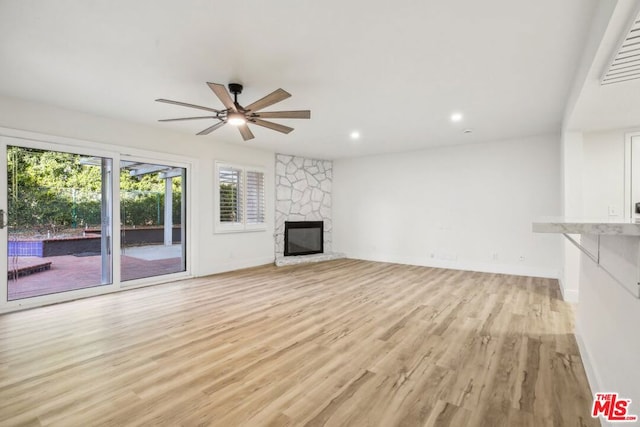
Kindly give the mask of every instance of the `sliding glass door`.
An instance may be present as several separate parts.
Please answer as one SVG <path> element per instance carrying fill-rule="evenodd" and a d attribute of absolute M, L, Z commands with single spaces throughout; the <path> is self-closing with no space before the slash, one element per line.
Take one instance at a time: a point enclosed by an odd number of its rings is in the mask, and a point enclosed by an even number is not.
<path fill-rule="evenodd" d="M 89 156 L 68 152 L 33 148 L 16 145 L 6 145 L 7 209 L 6 227 L 7 277 L 7 301 L 35 297 L 87 288 L 112 284 L 112 243 L 111 234 L 112 196 L 112 158 Z"/>
<path fill-rule="evenodd" d="M 138 279 L 186 271 L 186 211 L 185 207 L 186 193 L 186 168 L 171 165 L 129 160 L 121 160 L 120 165 L 120 267 L 122 282 Z"/>
<path fill-rule="evenodd" d="M 173 278 L 185 277 L 188 273 L 187 244 L 187 189 L 188 163 L 175 163 L 128 156 L 105 150 L 91 150 L 74 141 L 74 145 L 56 144 L 0 135 L 0 176 L 5 181 L 0 184 L 0 259 L 6 259 L 0 268 L 0 308 L 37 305 L 117 290 L 129 286 L 136 286 Z"/>

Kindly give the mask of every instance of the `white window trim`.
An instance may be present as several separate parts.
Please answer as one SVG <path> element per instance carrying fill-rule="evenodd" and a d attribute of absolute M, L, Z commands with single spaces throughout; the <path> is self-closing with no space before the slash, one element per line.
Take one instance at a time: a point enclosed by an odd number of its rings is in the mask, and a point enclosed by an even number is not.
<path fill-rule="evenodd" d="M 214 171 L 214 233 L 231 233 L 246 232 L 265 231 L 267 228 L 267 213 L 265 209 L 264 218 L 263 223 L 247 223 L 246 207 L 247 187 L 247 172 L 255 172 L 262 173 L 265 180 L 263 191 L 266 197 L 266 173 L 264 168 L 256 166 L 245 165 L 220 161 L 216 161 Z M 242 209 L 243 213 L 242 218 L 242 222 L 234 223 L 226 223 L 220 222 L 220 184 L 219 177 L 221 168 L 230 168 L 237 169 L 242 171 Z"/>

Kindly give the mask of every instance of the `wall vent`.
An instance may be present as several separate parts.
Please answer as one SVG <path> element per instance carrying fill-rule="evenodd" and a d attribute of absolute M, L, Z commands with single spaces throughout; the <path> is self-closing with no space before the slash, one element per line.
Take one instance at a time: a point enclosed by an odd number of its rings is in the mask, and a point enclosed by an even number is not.
<path fill-rule="evenodd" d="M 619 83 L 631 80 L 640 79 L 640 12 L 635 18 L 629 30 L 612 60 L 601 81 L 601 85 L 607 85 L 615 83 Z"/>

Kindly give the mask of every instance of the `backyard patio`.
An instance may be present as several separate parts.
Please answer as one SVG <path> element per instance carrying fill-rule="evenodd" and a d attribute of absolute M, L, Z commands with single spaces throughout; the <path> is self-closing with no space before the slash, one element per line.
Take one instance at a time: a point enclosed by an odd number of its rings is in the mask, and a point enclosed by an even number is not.
<path fill-rule="evenodd" d="M 30 266 L 51 262 L 50 269 L 19 277 L 15 277 L 8 281 L 8 299 L 13 300 L 68 291 L 101 285 L 101 255 L 82 256 L 68 255 L 47 257 L 34 257 L 28 256 L 14 257 L 8 258 L 8 270 L 11 271 Z M 137 246 L 123 249 L 121 259 L 121 280 L 125 281 L 177 272 L 184 270 L 181 255 L 181 245 L 175 244 L 170 246 L 158 245 Z"/>

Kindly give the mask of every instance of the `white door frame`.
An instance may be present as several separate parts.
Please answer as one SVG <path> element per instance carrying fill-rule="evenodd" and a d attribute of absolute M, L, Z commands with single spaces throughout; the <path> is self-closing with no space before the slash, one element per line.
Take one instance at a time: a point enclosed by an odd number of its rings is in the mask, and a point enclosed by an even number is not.
<path fill-rule="evenodd" d="M 7 290 L 7 228 L 0 230 L 0 303 L 0 313 L 40 306 L 139 287 L 147 286 L 192 277 L 194 266 L 193 254 L 195 246 L 193 236 L 194 215 L 192 205 L 192 172 L 194 159 L 175 155 L 154 152 L 63 137 L 54 136 L 0 127 L 0 191 L 0 208 L 7 211 L 7 168 L 6 147 L 10 145 L 85 155 L 111 158 L 113 162 L 112 185 L 113 194 L 112 221 L 112 284 L 98 286 L 19 300 L 8 301 Z M 186 168 L 186 200 L 185 204 L 186 214 L 186 270 L 182 272 L 122 282 L 120 272 L 120 235 L 119 172 L 120 160 L 131 158 Z"/>

